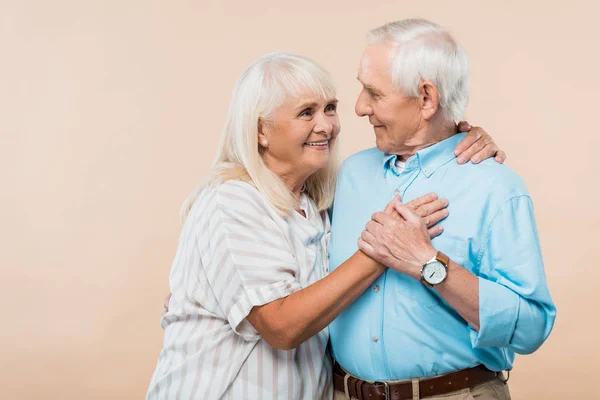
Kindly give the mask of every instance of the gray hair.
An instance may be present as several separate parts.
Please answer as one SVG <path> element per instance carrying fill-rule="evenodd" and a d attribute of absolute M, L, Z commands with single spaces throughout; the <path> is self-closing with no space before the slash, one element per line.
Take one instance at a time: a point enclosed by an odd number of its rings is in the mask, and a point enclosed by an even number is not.
<path fill-rule="evenodd" d="M 274 111 L 288 98 L 297 98 L 308 93 L 326 101 L 334 99 L 336 95 L 336 89 L 331 76 L 327 71 L 308 58 L 282 52 L 275 52 L 263 56 L 249 65 L 239 78 L 234 87 L 225 124 L 221 136 L 216 159 L 209 173 L 184 203 L 181 210 L 181 218 L 184 222 L 195 201 L 203 189 L 210 185 L 233 179 L 247 181 L 254 185 L 280 214 L 286 215 L 299 206 L 293 195 L 278 176 L 267 167 L 263 159 L 258 141 L 258 129 L 259 121 L 269 121 Z M 307 193 L 315 202 L 319 211 L 325 210 L 331 206 L 333 200 L 339 155 L 339 146 L 335 146 L 332 140 L 330 164 L 310 176 L 305 183 Z"/>
<path fill-rule="evenodd" d="M 468 103 L 469 75 L 469 58 L 462 46 L 443 28 L 438 25 L 423 19 L 407 19 L 399 21 L 392 22 L 372 30 L 368 34 L 369 43 L 391 42 L 396 48 L 391 61 L 392 80 L 395 88 L 402 91 L 406 96 L 414 97 L 419 95 L 418 87 L 421 81 L 426 80 L 432 82 L 437 88 L 440 94 L 440 107 L 443 111 L 446 118 L 456 120 L 462 119 Z"/>

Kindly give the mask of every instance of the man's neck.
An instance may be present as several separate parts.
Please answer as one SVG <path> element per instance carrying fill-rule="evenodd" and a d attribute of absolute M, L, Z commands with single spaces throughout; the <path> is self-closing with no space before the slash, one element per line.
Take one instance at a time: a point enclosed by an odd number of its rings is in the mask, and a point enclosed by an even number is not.
<path fill-rule="evenodd" d="M 395 153 L 400 161 L 406 161 L 420 150 L 429 147 L 450 137 L 457 133 L 454 121 L 444 121 L 437 123 L 433 123 L 416 132 L 414 135 L 409 138 L 405 144 L 404 149 L 397 153 Z"/>

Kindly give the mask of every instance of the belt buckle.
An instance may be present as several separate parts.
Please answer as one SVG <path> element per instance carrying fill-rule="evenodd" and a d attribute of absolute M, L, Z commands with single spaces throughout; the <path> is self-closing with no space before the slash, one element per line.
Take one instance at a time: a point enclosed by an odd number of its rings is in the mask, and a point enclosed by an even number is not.
<path fill-rule="evenodd" d="M 375 383 L 384 385 L 384 399 L 389 400 L 387 399 L 391 399 L 390 390 L 389 384 L 386 382 L 375 382 Z"/>

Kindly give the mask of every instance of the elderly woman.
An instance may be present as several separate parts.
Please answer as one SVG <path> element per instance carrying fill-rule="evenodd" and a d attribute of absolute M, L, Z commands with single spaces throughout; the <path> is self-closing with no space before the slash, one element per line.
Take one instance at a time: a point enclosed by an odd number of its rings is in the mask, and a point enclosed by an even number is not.
<path fill-rule="evenodd" d="M 171 299 L 168 312 L 163 316 L 162 325 L 165 331 L 164 345 L 147 394 L 147 399 L 311 399 L 332 398 L 332 364 L 327 352 L 328 326 L 337 315 L 357 298 L 387 268 L 358 251 L 332 273 L 328 274 L 327 249 L 329 226 L 327 210 L 332 204 L 336 174 L 337 137 L 340 131 L 335 87 L 328 73 L 309 59 L 283 53 L 273 53 L 260 58 L 246 69 L 235 86 L 215 165 L 199 188 L 184 205 L 182 212 L 185 221 L 170 276 Z M 423 217 L 429 217 L 432 236 L 442 232 L 433 226 L 445 216 L 441 211 L 448 203 L 429 194 L 409 204 Z M 478 154 L 484 158 L 496 154 L 493 144 Z M 474 149 L 481 149 L 481 145 L 469 137 Z M 395 213 L 389 205 L 385 212 Z"/>

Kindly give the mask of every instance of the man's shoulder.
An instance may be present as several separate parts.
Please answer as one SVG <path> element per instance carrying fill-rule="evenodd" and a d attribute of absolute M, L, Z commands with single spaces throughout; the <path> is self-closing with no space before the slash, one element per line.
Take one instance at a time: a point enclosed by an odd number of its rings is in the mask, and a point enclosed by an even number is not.
<path fill-rule="evenodd" d="M 365 167 L 382 167 L 382 164 L 385 157 L 385 153 L 381 152 L 376 146 L 372 148 L 366 149 L 353 154 L 344 160 L 341 169 L 342 171 L 353 170 L 364 170 Z"/>
<path fill-rule="evenodd" d="M 488 159 L 478 164 L 469 163 L 464 165 L 457 165 L 454 167 L 459 174 L 467 173 L 471 176 L 479 188 L 493 194 L 498 197 L 503 197 L 507 198 L 525 195 L 529 195 L 526 185 L 520 175 L 507 165 L 498 163 L 493 159 Z"/>

